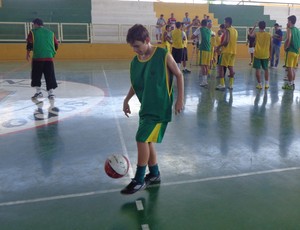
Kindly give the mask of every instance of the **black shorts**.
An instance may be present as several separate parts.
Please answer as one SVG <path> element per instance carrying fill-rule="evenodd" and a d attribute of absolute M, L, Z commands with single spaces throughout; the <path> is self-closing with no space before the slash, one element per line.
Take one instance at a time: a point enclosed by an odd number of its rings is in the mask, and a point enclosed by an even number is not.
<path fill-rule="evenodd" d="M 184 47 L 183 50 L 182 61 L 188 61 L 188 52 L 186 47 Z"/>
<path fill-rule="evenodd" d="M 176 63 L 181 63 L 183 54 L 183 50 L 182 48 L 180 49 L 172 48 L 172 55 Z"/>
<path fill-rule="evenodd" d="M 55 76 L 54 65 L 52 61 L 32 61 L 31 81 L 31 86 L 34 87 L 41 87 L 41 80 L 43 73 L 45 78 L 46 84 L 46 88 L 47 90 L 54 89 L 57 87 L 56 77 Z"/>

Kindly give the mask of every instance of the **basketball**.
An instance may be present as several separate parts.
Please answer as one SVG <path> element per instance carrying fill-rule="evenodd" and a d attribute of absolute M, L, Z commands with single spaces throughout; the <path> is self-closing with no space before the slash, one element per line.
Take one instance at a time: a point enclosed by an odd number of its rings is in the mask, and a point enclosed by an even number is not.
<path fill-rule="evenodd" d="M 126 175 L 129 169 L 129 160 L 123 155 L 118 154 L 114 154 L 110 156 L 106 160 L 104 168 L 107 175 L 112 178 L 117 179 L 115 178 L 120 178 Z"/>

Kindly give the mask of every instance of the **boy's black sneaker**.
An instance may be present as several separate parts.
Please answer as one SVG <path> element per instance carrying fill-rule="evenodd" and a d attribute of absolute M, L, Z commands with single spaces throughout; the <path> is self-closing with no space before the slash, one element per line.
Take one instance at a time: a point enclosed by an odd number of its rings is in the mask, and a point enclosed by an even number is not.
<path fill-rule="evenodd" d="M 160 183 L 161 181 L 161 179 L 160 174 L 156 175 L 157 176 L 151 175 L 150 173 L 145 176 L 145 180 L 146 186 L 147 186 Z"/>
<path fill-rule="evenodd" d="M 124 195 L 132 194 L 138 191 L 145 189 L 146 185 L 145 181 L 142 183 L 137 182 L 135 179 L 132 179 L 132 180 L 125 188 L 121 190 L 121 194 L 126 194 Z"/>

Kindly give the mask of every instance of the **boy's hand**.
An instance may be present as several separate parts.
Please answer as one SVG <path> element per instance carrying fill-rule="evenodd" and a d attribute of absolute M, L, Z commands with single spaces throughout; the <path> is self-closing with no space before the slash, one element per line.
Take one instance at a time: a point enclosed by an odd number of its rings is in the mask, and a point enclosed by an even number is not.
<path fill-rule="evenodd" d="M 124 101 L 123 106 L 123 111 L 126 116 L 129 117 L 128 113 L 129 114 L 131 114 L 131 112 L 130 107 L 128 103 Z"/>
<path fill-rule="evenodd" d="M 177 100 L 175 104 L 175 115 L 176 115 L 180 113 L 181 113 L 181 112 L 183 109 L 183 104 L 184 104 L 182 100 Z"/>

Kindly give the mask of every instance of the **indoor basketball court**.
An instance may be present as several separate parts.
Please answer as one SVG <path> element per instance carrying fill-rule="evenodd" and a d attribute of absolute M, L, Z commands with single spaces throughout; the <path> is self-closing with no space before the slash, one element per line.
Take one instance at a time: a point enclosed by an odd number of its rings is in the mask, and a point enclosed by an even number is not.
<path fill-rule="evenodd" d="M 162 179 L 160 186 L 154 186 L 133 195 L 123 196 L 119 191 L 129 182 L 135 170 L 136 156 L 135 132 L 137 128 L 139 104 L 136 98 L 131 101 L 132 113 L 128 119 L 122 112 L 122 103 L 129 86 L 129 61 L 112 62 L 108 61 L 56 61 L 56 69 L 59 86 L 56 92 L 56 99 L 51 104 L 47 98 L 43 98 L 38 101 L 31 101 L 32 89 L 29 84 L 30 65 L 23 62 L 1 62 L 1 177 L 1 198 L 0 205 L 1 229 L 184 229 L 297 229 L 299 225 L 299 161 L 300 145 L 297 137 L 300 132 L 299 121 L 299 83 L 297 79 L 295 91 L 283 91 L 281 87 L 285 73 L 284 68 L 270 69 L 270 89 L 258 91 L 255 87 L 254 71 L 248 65 L 246 60 L 238 60 L 236 67 L 236 78 L 234 90 L 221 92 L 214 89 L 217 81 L 215 71 L 210 79 L 208 89 L 199 87 L 198 66 L 192 66 L 192 74 L 185 74 L 185 108 L 183 113 L 173 117 L 173 121 L 169 124 L 163 143 L 157 144 L 158 158 Z M 107 157 L 115 152 L 126 155 L 132 164 L 127 176 L 119 179 L 109 178 L 104 171 L 104 163 Z"/>
<path fill-rule="evenodd" d="M 256 20 L 266 20 L 268 32 L 273 33 L 275 21 L 284 31 L 288 13 L 299 16 L 300 8 L 296 0 L 288 4 L 273 0 L 271 4 L 252 4 L 255 0 L 242 0 L 234 5 L 218 4 L 214 1 L 186 0 L 182 4 L 166 1 L 135 1 L 87 0 L 52 0 L 37 4 L 35 0 L 0 0 L 0 226 L 0 230 L 225 230 L 292 230 L 300 229 L 300 140 L 300 90 L 299 69 L 296 70 L 295 90 L 282 90 L 287 73 L 284 67 L 284 50 L 282 46 L 278 68 L 269 68 L 269 89 L 258 90 L 255 71 L 249 63 L 247 32 Z M 128 119 L 123 112 L 123 101 L 130 87 L 130 63 L 134 53 L 126 41 L 126 34 L 131 25 L 138 23 L 145 25 L 155 46 L 162 46 L 155 38 L 155 22 L 162 13 L 167 20 L 171 12 L 180 20 L 187 11 L 191 19 L 195 16 L 209 16 L 213 24 L 212 30 L 216 32 L 226 16 L 234 17 L 233 24 L 239 34 L 237 45 L 238 52 L 234 68 L 235 74 L 233 90 L 220 91 L 215 89 L 220 82 L 216 68 L 212 69 L 206 88 L 199 85 L 202 81 L 195 42 L 190 39 L 187 50 L 189 58 L 187 66 L 191 73 L 184 73 L 184 108 L 182 113 L 173 116 L 161 144 L 156 144 L 161 183 L 129 195 L 119 193 L 135 176 L 137 161 L 136 132 L 138 128 L 140 103 L 135 95 L 130 101 L 131 114 Z M 35 89 L 31 87 L 31 63 L 26 61 L 26 36 L 32 28 L 32 18 L 42 17 L 47 28 L 53 31 L 59 42 L 59 48 L 54 60 L 56 77 L 58 86 L 55 90 L 55 99 L 48 99 L 44 79 L 41 86 L 44 97 L 32 99 Z M 108 176 L 104 169 L 106 160 L 113 154 L 123 154 L 130 162 L 128 173 L 122 178 L 114 179 Z M 225 82 L 227 87 L 230 79 L 225 75 Z M 174 100 L 178 93 L 174 86 Z"/>

